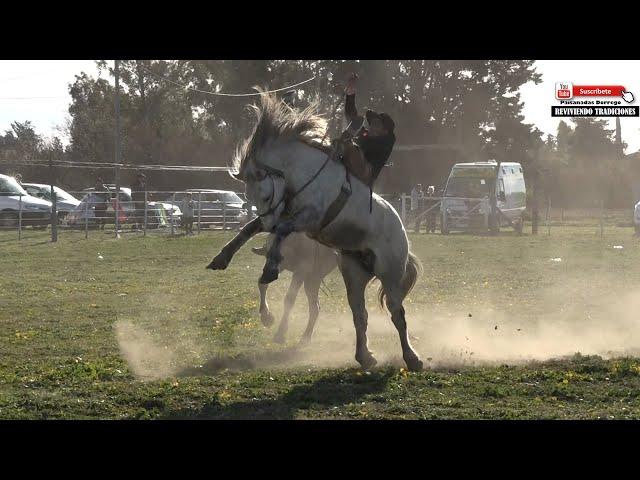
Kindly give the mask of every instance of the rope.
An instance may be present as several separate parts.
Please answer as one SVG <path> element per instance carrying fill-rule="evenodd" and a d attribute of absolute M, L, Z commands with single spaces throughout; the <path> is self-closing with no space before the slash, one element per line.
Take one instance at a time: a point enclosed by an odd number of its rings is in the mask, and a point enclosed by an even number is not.
<path fill-rule="evenodd" d="M 229 167 L 214 167 L 200 166 L 178 165 L 148 165 L 126 164 L 120 164 L 101 162 L 97 162 L 53 160 L 50 164 L 48 160 L 39 160 L 35 159 L 31 160 L 14 161 L 10 160 L 0 160 L 0 165 L 40 166 L 47 167 L 51 165 L 55 167 L 72 168 L 101 169 L 110 169 L 118 167 L 122 170 L 154 170 L 177 171 L 230 172 Z"/>
<path fill-rule="evenodd" d="M 189 87 L 169 79 L 150 70 L 143 66 L 142 69 L 155 76 L 165 81 L 185 89 L 214 96 L 237 97 L 242 97 L 257 96 L 265 94 L 274 93 L 291 89 L 312 81 L 317 77 L 315 75 L 308 79 L 290 86 L 281 88 L 258 93 L 246 93 L 236 94 L 216 92 L 207 91 Z"/>

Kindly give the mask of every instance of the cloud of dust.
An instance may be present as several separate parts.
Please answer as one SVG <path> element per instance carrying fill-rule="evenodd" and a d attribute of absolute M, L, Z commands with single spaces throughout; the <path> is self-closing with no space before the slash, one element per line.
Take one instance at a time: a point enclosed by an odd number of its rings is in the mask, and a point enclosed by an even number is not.
<path fill-rule="evenodd" d="M 198 340 L 199 328 L 181 308 L 166 296 L 158 295 L 150 295 L 140 304 L 153 306 L 153 310 L 141 315 L 124 316 L 116 321 L 114 327 L 117 341 L 122 355 L 127 362 L 133 374 L 142 381 L 154 380 L 174 376 L 183 369 L 203 357 L 205 350 L 203 343 Z"/>
<path fill-rule="evenodd" d="M 488 300 L 478 306 L 445 308 L 406 303 L 406 317 L 412 344 L 428 368 L 450 368 L 505 363 L 514 364 L 561 357 L 579 352 L 584 355 L 599 355 L 605 358 L 640 354 L 640 321 L 637 314 L 640 309 L 640 289 L 622 292 L 613 287 L 623 285 L 619 278 L 600 274 L 598 278 L 574 278 L 544 289 L 537 289 L 533 305 L 519 304 L 517 298 L 504 299 L 504 303 Z M 276 329 L 282 309 L 281 296 L 271 291 L 272 312 L 276 318 L 276 324 L 267 331 L 265 343 L 246 347 L 246 351 L 229 354 L 206 345 L 196 325 L 183 316 L 170 311 L 159 326 L 157 319 L 122 319 L 116 323 L 116 332 L 121 351 L 135 375 L 144 380 L 184 375 L 212 374 L 224 370 L 355 367 L 355 333 L 351 313 L 333 315 L 321 312 L 311 343 L 303 346 L 296 345 L 307 323 L 307 301 L 302 292 L 292 312 L 286 347 L 269 342 Z M 380 364 L 404 366 L 398 336 L 389 315 L 369 302 L 369 346 Z M 244 332 L 239 328 L 235 334 L 239 341 Z M 321 293 L 321 304 L 329 300 Z M 155 303 L 168 301 L 150 298 Z M 255 320 L 260 317 L 256 309 Z"/>

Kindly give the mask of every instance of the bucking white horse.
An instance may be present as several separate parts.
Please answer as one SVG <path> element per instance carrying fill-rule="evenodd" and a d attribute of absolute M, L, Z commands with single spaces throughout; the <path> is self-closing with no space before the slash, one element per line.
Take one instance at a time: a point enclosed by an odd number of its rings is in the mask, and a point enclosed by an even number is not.
<path fill-rule="evenodd" d="M 253 106 L 258 120 L 253 132 L 237 151 L 235 157 L 236 178 L 246 183 L 246 196 L 258 209 L 258 217 L 249 223 L 226 245 L 206 268 L 225 269 L 241 246 L 257 232 L 273 232 L 275 238 L 269 250 L 260 283 L 269 283 L 278 277 L 281 243 L 291 232 L 304 232 L 311 238 L 339 252 L 339 267 L 344 280 L 356 330 L 356 359 L 365 370 L 378 363 L 369 349 L 366 331 L 368 315 L 365 306 L 365 287 L 375 277 L 380 280 L 379 299 L 381 305 L 386 304 L 399 335 L 404 359 L 409 370 L 422 370 L 423 363 L 410 344 L 403 301 L 415 284 L 421 269 L 419 261 L 409 250 L 408 239 L 402 222 L 394 208 L 375 193 L 370 211 L 369 187 L 350 174 L 342 162 L 332 154 L 329 146 L 323 143 L 327 122 L 316 113 L 317 108 L 315 104 L 302 111 L 289 108 L 272 95 L 262 94 L 260 106 Z"/>

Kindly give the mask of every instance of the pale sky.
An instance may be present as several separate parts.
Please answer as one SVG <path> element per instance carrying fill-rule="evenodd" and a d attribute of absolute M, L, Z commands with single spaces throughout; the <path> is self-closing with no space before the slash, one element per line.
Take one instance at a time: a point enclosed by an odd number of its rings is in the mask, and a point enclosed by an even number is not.
<path fill-rule="evenodd" d="M 1 60 L 0 65 L 0 133 L 10 128 L 10 122 L 30 120 L 34 125 L 37 132 L 45 136 L 62 135 L 55 130 L 68 116 L 68 107 L 71 100 L 67 88 L 74 80 L 74 76 L 83 71 L 94 77 L 99 74 L 94 60 L 81 60 L 13 61 Z M 521 88 L 521 98 L 525 103 L 523 112 L 527 123 L 532 123 L 545 133 L 555 134 L 560 119 L 550 117 L 550 106 L 556 102 L 554 95 L 555 82 L 562 81 L 585 85 L 624 85 L 637 99 L 640 94 L 640 61 L 580 60 L 572 61 L 542 60 L 536 62 L 537 69 L 542 75 L 542 83 L 536 85 L 529 83 Z M 627 154 L 640 150 L 640 118 L 621 118 L 622 139 L 629 144 Z M 615 120 L 611 118 L 610 123 L 614 127 Z"/>

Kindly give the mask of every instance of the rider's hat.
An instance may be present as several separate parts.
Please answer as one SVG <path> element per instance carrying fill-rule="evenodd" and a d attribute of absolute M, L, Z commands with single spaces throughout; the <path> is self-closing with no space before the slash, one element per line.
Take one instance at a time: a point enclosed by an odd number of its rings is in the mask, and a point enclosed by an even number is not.
<path fill-rule="evenodd" d="M 388 114 L 384 113 L 380 113 L 370 110 L 366 110 L 366 117 L 369 124 L 371 123 L 373 119 L 379 119 L 383 125 L 390 133 L 394 131 L 395 126 L 394 122 Z"/>

